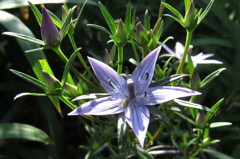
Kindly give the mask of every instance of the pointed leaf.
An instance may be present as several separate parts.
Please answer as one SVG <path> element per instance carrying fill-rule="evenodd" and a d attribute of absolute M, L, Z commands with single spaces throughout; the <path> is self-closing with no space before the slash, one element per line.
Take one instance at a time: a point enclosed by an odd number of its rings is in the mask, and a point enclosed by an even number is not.
<path fill-rule="evenodd" d="M 52 143 L 51 139 L 49 137 L 46 133 L 39 129 L 33 126 L 25 124 L 15 123 L 1 123 L 0 126 L 0 140 L 13 139 L 23 139 L 33 141 L 40 142 L 47 145 Z"/>
<path fill-rule="evenodd" d="M 81 49 L 82 48 L 77 48 L 79 49 L 76 49 L 70 57 L 66 65 L 65 66 L 63 73 L 62 80 L 61 79 L 61 84 L 64 85 L 64 83 L 65 83 L 70 70 L 73 63 L 77 54 L 78 54 Z"/>
<path fill-rule="evenodd" d="M 99 6 L 100 9 L 105 19 L 105 20 L 107 23 L 111 31 L 112 35 L 114 35 L 117 28 L 117 25 L 115 21 L 108 11 L 101 2 L 98 2 Z"/>
<path fill-rule="evenodd" d="M 128 34 L 130 32 L 131 20 L 131 13 L 132 15 L 131 10 L 131 2 L 129 1 L 127 8 L 126 14 L 125 17 L 125 29 Z"/>
<path fill-rule="evenodd" d="M 168 77 L 162 79 L 158 81 L 151 84 L 150 87 L 161 86 L 163 86 L 171 83 L 184 77 L 189 76 L 188 74 L 175 74 L 173 75 L 172 75 Z"/>
<path fill-rule="evenodd" d="M 105 28 L 99 25 L 93 24 L 87 24 L 87 26 L 88 26 L 95 29 L 102 31 L 108 34 L 109 35 L 111 35 L 111 32 L 110 32 Z"/>
<path fill-rule="evenodd" d="M 182 22 L 184 19 L 182 15 L 173 7 L 170 5 L 166 3 L 162 3 L 165 7 L 169 9 L 175 16 L 177 16 L 178 19 Z"/>
<path fill-rule="evenodd" d="M 233 124 L 229 122 L 215 122 L 210 124 L 210 128 L 216 128 L 220 127 L 229 126 Z"/>
<path fill-rule="evenodd" d="M 219 74 L 223 71 L 227 69 L 225 68 L 221 68 L 217 70 L 212 73 L 206 77 L 202 80 L 200 86 L 201 88 L 208 84 L 210 82 L 215 78 L 218 76 L 219 76 Z"/>
<path fill-rule="evenodd" d="M 3 32 L 3 35 L 6 35 L 21 39 L 29 42 L 41 45 L 45 45 L 45 43 L 43 41 L 30 36 L 18 33 L 12 32 L 10 32 L 6 31 L 8 32 Z"/>
<path fill-rule="evenodd" d="M 48 96 L 44 93 L 31 93 L 25 92 L 27 93 L 21 93 L 14 97 L 14 101 L 15 100 L 24 96 Z"/>
<path fill-rule="evenodd" d="M 187 117 L 180 113 L 176 112 L 173 112 L 185 120 L 194 125 L 195 125 L 195 122 L 191 119 Z"/>
<path fill-rule="evenodd" d="M 174 99 L 174 102 L 178 103 L 179 105 L 191 108 L 193 108 L 201 110 L 205 110 L 206 111 L 214 114 L 214 113 L 210 108 L 203 106 L 202 105 L 190 102 L 178 99 Z"/>
<path fill-rule="evenodd" d="M 35 5 L 29 1 L 28 2 L 30 7 L 35 16 L 36 19 L 39 25 L 40 26 L 41 26 L 42 16 L 42 14 L 41 13 Z"/>
<path fill-rule="evenodd" d="M 24 73 L 11 69 L 10 70 L 11 72 L 20 77 L 26 81 L 34 85 L 43 90 L 45 90 L 45 84 L 39 80 Z"/>
<path fill-rule="evenodd" d="M 216 114 L 220 106 L 224 99 L 225 98 L 223 98 L 219 100 L 216 104 L 212 106 L 211 110 Z M 209 121 L 210 119 L 215 115 L 211 113 L 207 113 L 207 117 Z"/>
<path fill-rule="evenodd" d="M 83 95 L 77 97 L 72 100 L 73 101 L 81 100 L 84 99 L 97 99 L 97 98 L 109 96 L 109 94 L 107 93 L 95 93 L 91 94 Z"/>
<path fill-rule="evenodd" d="M 206 16 L 210 10 L 214 2 L 214 0 L 210 0 L 209 4 L 208 5 L 200 16 L 199 15 L 198 22 L 198 26 L 201 22 Z"/>

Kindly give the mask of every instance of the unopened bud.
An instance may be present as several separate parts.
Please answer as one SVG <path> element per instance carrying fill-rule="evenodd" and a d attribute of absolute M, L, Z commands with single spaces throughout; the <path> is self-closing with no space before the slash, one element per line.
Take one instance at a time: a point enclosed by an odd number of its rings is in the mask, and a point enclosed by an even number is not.
<path fill-rule="evenodd" d="M 60 34 L 56 26 L 53 22 L 50 16 L 45 7 L 42 7 L 42 16 L 41 31 L 41 35 L 44 42 L 47 46 L 57 47 L 55 46 L 59 45 L 60 41 Z"/>
<path fill-rule="evenodd" d="M 185 15 L 184 20 L 185 28 L 188 30 L 194 30 L 196 27 L 198 19 L 198 16 L 196 16 L 196 12 L 194 4 L 194 2 L 195 1 L 191 0 L 189 7 Z"/>
<path fill-rule="evenodd" d="M 198 73 L 197 69 L 195 68 L 191 79 L 190 80 L 190 85 L 191 89 L 195 90 L 199 90 L 200 86 L 201 80 Z"/>
<path fill-rule="evenodd" d="M 112 40 L 118 45 L 121 45 L 122 46 L 126 44 L 127 40 L 127 35 L 124 25 L 124 23 L 123 22 L 120 18 L 119 23 L 114 36 L 118 38 L 120 41 L 118 42 L 113 40 L 115 39 Z"/>
<path fill-rule="evenodd" d="M 197 116 L 196 119 L 196 127 L 203 129 L 201 128 L 205 128 L 205 127 L 207 123 L 207 121 L 204 111 L 200 111 Z"/>
<path fill-rule="evenodd" d="M 49 92 L 46 92 L 52 95 L 57 95 L 61 93 L 62 89 L 60 81 L 53 76 L 49 74 L 45 71 L 43 69 L 42 73 L 43 73 L 46 86 L 46 90 Z"/>

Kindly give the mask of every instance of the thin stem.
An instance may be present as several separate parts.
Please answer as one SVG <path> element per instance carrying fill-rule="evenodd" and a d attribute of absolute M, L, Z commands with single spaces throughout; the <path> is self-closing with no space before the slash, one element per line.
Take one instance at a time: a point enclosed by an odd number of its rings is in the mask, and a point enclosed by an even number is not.
<path fill-rule="evenodd" d="M 71 66 L 71 70 L 87 84 L 98 90 L 103 91 L 101 92 L 105 92 L 104 89 L 101 88 L 97 86 L 91 82 L 80 73 L 79 73 L 75 67 L 73 66 Z M 69 60 L 68 59 L 61 50 L 60 47 L 56 47 L 58 48 L 53 48 L 53 49 L 58 55 L 62 60 L 63 62 L 67 63 Z M 68 77 L 69 79 L 69 76 Z"/>
<path fill-rule="evenodd" d="M 85 69 L 85 71 L 86 69 L 88 73 L 94 81 L 94 82 L 98 83 L 98 81 L 92 72 L 89 68 L 85 61 L 80 53 L 77 54 L 77 55 L 80 61 Z M 68 34 L 69 36 L 70 41 L 74 50 L 78 49 L 77 48 L 74 38 L 72 34 Z"/>
<path fill-rule="evenodd" d="M 66 96 L 61 95 L 60 94 L 59 99 L 61 99 L 61 101 L 63 101 L 68 107 L 69 105 L 69 109 L 70 108 L 73 110 L 77 108 L 75 105 L 66 98 L 64 97 Z"/>
<path fill-rule="evenodd" d="M 189 46 L 191 42 L 193 31 L 189 31 L 187 30 L 186 40 L 184 50 L 184 52 L 179 65 L 176 73 L 177 74 L 183 73 L 183 66 L 186 60 L 186 59 L 188 52 Z"/>
<path fill-rule="evenodd" d="M 161 126 L 155 133 L 153 136 L 152 140 L 148 142 L 148 143 L 145 147 L 145 149 L 149 148 L 152 144 L 152 143 L 158 136 L 162 130 L 163 128 L 163 126 Z"/>
<path fill-rule="evenodd" d="M 117 71 L 119 74 L 122 73 L 123 59 L 123 46 L 118 46 L 118 66 Z"/>

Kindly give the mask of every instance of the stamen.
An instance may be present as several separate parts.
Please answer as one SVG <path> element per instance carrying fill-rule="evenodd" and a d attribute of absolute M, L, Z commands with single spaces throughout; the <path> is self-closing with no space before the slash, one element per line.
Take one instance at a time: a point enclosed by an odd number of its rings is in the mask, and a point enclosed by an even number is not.
<path fill-rule="evenodd" d="M 145 80 L 148 80 L 149 76 L 149 73 L 146 73 L 145 78 Z"/>
<path fill-rule="evenodd" d="M 145 98 L 147 96 L 147 92 L 145 90 L 144 95 Z"/>
<path fill-rule="evenodd" d="M 124 110 L 128 105 L 129 101 L 129 98 L 125 98 L 123 102 L 123 106 Z"/>
<path fill-rule="evenodd" d="M 109 78 L 108 81 L 109 85 L 113 87 L 114 89 L 115 87 L 115 86 L 111 81 Z"/>
<path fill-rule="evenodd" d="M 127 81 L 129 94 L 129 100 L 131 100 L 135 98 L 135 92 L 134 88 L 133 81 L 132 79 L 128 79 Z"/>

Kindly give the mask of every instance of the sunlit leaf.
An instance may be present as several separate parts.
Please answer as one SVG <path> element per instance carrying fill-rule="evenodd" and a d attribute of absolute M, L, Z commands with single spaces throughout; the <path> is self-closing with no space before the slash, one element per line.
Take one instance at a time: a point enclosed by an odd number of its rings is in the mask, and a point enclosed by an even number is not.
<path fill-rule="evenodd" d="M 220 127 L 229 126 L 233 124 L 229 122 L 215 122 L 210 124 L 210 128 L 216 128 Z"/>
<path fill-rule="evenodd" d="M 208 112 L 214 113 L 210 108 L 203 106 L 202 105 L 190 102 L 178 99 L 174 99 L 174 103 L 175 102 L 180 105 L 183 106 L 191 108 L 199 109 L 200 110 L 204 110 Z"/>
<path fill-rule="evenodd" d="M 217 70 L 210 74 L 202 80 L 200 86 L 201 88 L 205 86 L 218 76 L 219 76 L 219 74 L 223 71 L 227 69 L 225 68 L 221 68 Z"/>

